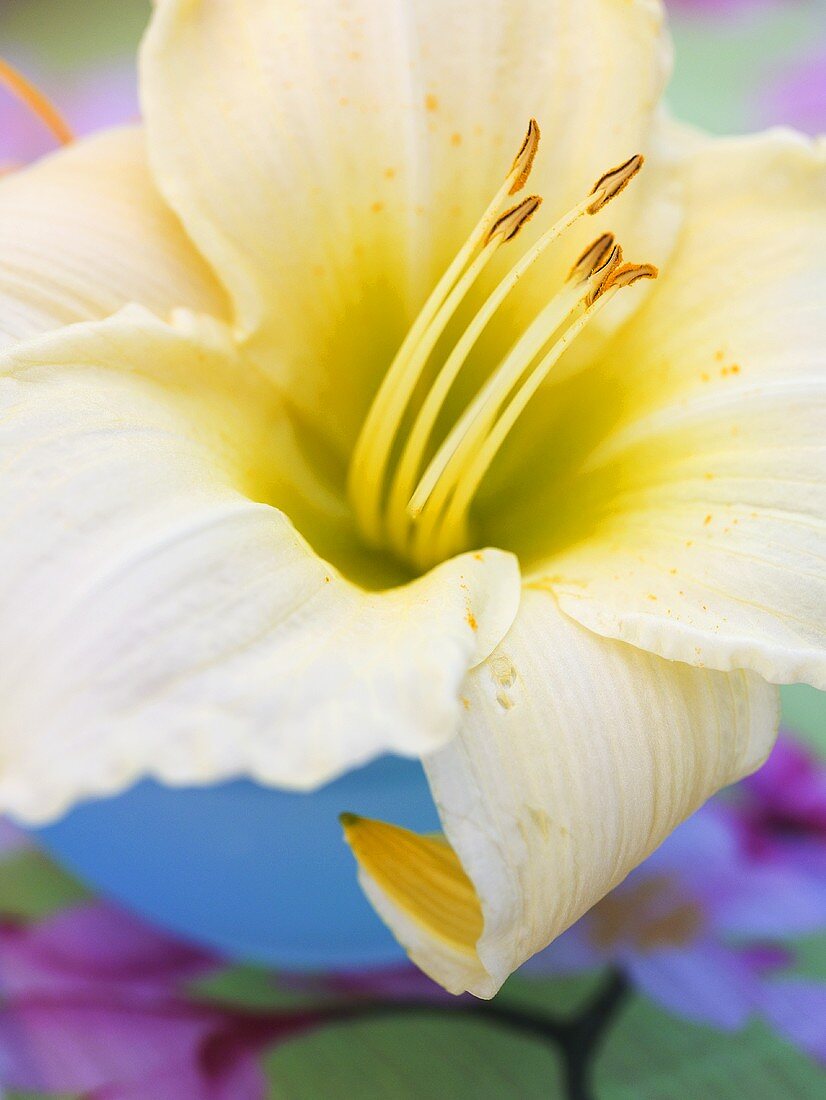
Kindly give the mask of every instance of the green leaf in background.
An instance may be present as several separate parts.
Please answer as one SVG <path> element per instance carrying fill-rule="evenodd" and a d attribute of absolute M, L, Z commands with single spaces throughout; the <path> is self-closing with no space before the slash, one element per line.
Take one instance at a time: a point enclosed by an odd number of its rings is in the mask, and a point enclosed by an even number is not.
<path fill-rule="evenodd" d="M 0 862 L 0 915 L 26 920 L 42 919 L 65 907 L 84 900 L 90 896 L 84 887 L 40 852 L 33 849 L 24 849 L 11 855 Z"/>
<path fill-rule="evenodd" d="M 337 1100 L 342 1097 L 363 1100 L 529 1100 L 564 1100 L 560 1060 L 553 1046 L 487 1021 L 450 1018 L 444 1014 L 399 1018 L 389 1012 L 386 1019 L 336 1024 L 286 1043 L 265 1058 L 265 1067 L 270 1083 L 269 1100 Z"/>
<path fill-rule="evenodd" d="M 507 981 L 495 998 L 497 1006 L 564 1019 L 577 1015 L 597 994 L 605 979 L 605 969 L 596 969 L 588 973 L 541 979 L 525 977 L 517 973 Z"/>
<path fill-rule="evenodd" d="M 824 1095 L 824 1071 L 757 1022 L 741 1032 L 726 1033 L 699 1026 L 666 1014 L 637 995 L 625 1005 L 606 1035 L 594 1068 L 594 1100 L 767 1100 L 816 1100 Z"/>
<path fill-rule="evenodd" d="M 140 37 L 148 21 L 151 9 L 150 0 L 83 0 L 77 3 L 66 0 L 17 0 L 0 4 L 0 52 L 5 52 L 10 48 L 40 57 L 47 66 L 66 71 L 75 71 L 90 63 L 113 64 L 133 58 Z"/>
<path fill-rule="evenodd" d="M 83 1100 L 83 1098 L 74 1097 L 68 1094 L 49 1094 L 47 1097 L 45 1094 L 32 1092 L 10 1091 L 2 1094 L 4 1100 Z"/>
<path fill-rule="evenodd" d="M 813 981 L 820 981 L 826 983 L 826 935 L 820 934 L 810 936 L 796 940 L 794 944 L 795 959 L 788 972 L 804 977 Z"/>
<path fill-rule="evenodd" d="M 826 694 L 804 685 L 796 685 L 781 689 L 782 709 L 782 720 L 785 725 L 796 733 L 820 755 L 826 758 Z"/>
<path fill-rule="evenodd" d="M 311 1007 L 320 1003 L 329 1003 L 331 999 L 329 992 L 319 989 L 318 993 L 281 984 L 277 972 L 251 965 L 228 966 L 225 970 L 188 984 L 186 989 L 193 1000 L 203 1000 L 219 1005 L 240 1007 L 262 1011 L 271 1010 L 292 1010 Z"/>
<path fill-rule="evenodd" d="M 676 49 L 674 73 L 666 99 L 677 117 L 718 134 L 742 133 L 758 128 L 755 102 L 763 83 L 785 64 L 806 56 L 818 40 L 822 41 L 825 13 L 823 0 L 787 0 L 783 2 L 743 5 L 742 11 L 726 14 L 709 4 L 706 10 L 683 10 L 675 3 L 669 7 L 671 29 Z"/>

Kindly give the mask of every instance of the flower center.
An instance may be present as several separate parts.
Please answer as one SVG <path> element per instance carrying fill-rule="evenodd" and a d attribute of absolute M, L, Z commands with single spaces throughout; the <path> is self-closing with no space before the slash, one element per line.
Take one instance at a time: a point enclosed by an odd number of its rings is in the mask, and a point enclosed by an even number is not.
<path fill-rule="evenodd" d="M 580 218 L 596 214 L 628 184 L 644 163 L 639 154 L 601 176 L 587 196 L 561 217 L 522 255 L 482 304 L 442 362 L 422 399 L 419 384 L 447 327 L 495 254 L 515 239 L 543 201 L 534 194 L 510 206 L 509 199 L 526 185 L 539 144 L 539 125 L 532 119 L 523 143 L 502 186 L 428 298 L 393 359 L 370 408 L 356 444 L 348 472 L 348 494 L 363 536 L 372 546 L 388 548 L 418 569 L 425 569 L 470 546 L 469 513 L 480 484 L 522 412 L 562 354 L 621 288 L 658 273 L 652 265 L 622 264 L 622 250 L 609 233 L 599 236 L 578 258 L 565 281 L 511 347 L 426 461 L 433 447 L 435 428 L 448 396 L 469 355 L 496 312 L 540 256 Z"/>

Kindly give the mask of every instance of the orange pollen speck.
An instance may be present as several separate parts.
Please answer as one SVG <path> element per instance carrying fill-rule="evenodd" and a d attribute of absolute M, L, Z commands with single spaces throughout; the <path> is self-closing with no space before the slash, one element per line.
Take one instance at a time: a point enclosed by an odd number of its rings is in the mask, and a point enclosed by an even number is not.
<path fill-rule="evenodd" d="M 0 82 L 38 118 L 51 132 L 60 144 L 68 144 L 74 140 L 74 136 L 68 124 L 60 113 L 43 92 L 42 92 L 6 61 L 0 59 Z"/>
<path fill-rule="evenodd" d="M 433 93 L 428 93 L 425 97 L 425 105 L 427 110 L 434 113 L 438 108 L 438 99 Z"/>

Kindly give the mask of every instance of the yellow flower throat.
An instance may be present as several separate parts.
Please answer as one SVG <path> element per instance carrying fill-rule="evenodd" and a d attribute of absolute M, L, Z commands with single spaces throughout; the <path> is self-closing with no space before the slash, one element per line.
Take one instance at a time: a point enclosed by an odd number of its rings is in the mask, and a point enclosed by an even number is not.
<path fill-rule="evenodd" d="M 543 201 L 534 194 L 511 206 L 508 201 L 527 183 L 541 136 L 536 120 L 531 120 L 523 143 L 502 186 L 431 293 L 398 350 L 371 405 L 355 447 L 348 473 L 348 494 L 363 536 L 373 546 L 389 549 L 418 569 L 426 569 L 469 546 L 468 514 L 476 492 L 507 436 L 555 363 L 600 310 L 622 288 L 658 272 L 652 265 L 622 263 L 622 250 L 609 232 L 600 236 L 579 256 L 564 284 L 518 338 L 425 464 L 436 423 L 451 389 L 476 342 L 508 295 L 547 248 L 581 217 L 596 214 L 629 183 L 644 164 L 639 154 L 599 177 L 587 197 L 558 219 L 519 259 L 476 312 L 438 370 L 428 392 L 411 418 L 410 410 L 419 382 L 446 328 L 496 252 L 515 238 Z M 411 424 L 403 439 L 399 439 L 403 423 Z"/>

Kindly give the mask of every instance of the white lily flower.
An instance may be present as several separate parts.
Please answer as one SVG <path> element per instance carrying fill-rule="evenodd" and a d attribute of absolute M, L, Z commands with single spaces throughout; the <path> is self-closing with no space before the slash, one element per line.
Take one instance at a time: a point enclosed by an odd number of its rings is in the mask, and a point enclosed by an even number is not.
<path fill-rule="evenodd" d="M 148 774 L 174 784 L 210 783 L 242 774 L 281 788 L 308 791 L 387 751 L 423 759 L 445 837 L 421 837 L 393 825 L 344 816 L 364 890 L 416 963 L 450 990 L 492 996 L 509 974 L 603 896 L 713 792 L 762 763 L 777 728 L 777 682 L 826 683 L 824 596 L 826 401 L 823 342 L 826 171 L 823 149 L 789 132 L 715 141 L 674 125 L 658 106 L 671 58 L 658 2 L 633 0 L 158 0 L 141 59 L 145 128 L 105 133 L 0 181 L 0 498 L 1 810 L 42 823 L 87 797 L 115 793 Z"/>

